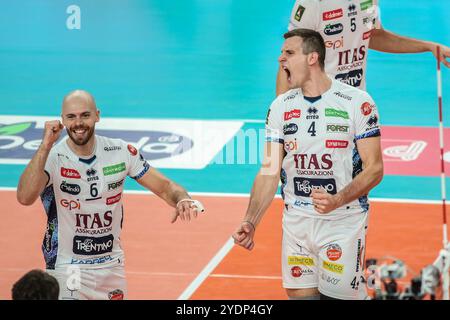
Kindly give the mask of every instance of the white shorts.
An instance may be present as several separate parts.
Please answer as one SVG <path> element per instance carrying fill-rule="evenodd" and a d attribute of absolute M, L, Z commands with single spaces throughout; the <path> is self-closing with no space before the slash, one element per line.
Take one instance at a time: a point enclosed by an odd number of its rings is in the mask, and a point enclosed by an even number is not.
<path fill-rule="evenodd" d="M 355 300 L 367 299 L 367 294 L 364 276 L 364 259 L 368 221 L 368 213 L 355 214 L 336 220 L 325 220 L 302 216 L 295 210 L 284 211 L 283 218 L 282 256 L 282 269 L 283 287 L 292 289 L 313 288 L 318 288 L 319 292 L 327 296 L 338 299 Z"/>
<path fill-rule="evenodd" d="M 77 266 L 70 265 L 68 268 L 60 267 L 54 270 L 46 270 L 48 273 L 56 278 L 60 286 L 59 299 L 62 300 L 122 300 L 126 298 L 127 291 L 126 287 L 127 285 L 125 275 L 125 271 L 123 266 L 118 266 L 110 268 L 98 269 L 82 269 Z"/>

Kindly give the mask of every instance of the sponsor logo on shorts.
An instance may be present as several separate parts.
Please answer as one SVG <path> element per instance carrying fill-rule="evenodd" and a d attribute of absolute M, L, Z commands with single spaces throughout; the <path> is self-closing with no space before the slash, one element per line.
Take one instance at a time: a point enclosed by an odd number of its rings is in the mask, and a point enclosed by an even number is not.
<path fill-rule="evenodd" d="M 342 32 L 344 28 L 343 25 L 344 24 L 338 23 L 336 24 L 329 24 L 325 27 L 324 32 L 324 34 L 329 36 L 338 34 Z"/>
<path fill-rule="evenodd" d="M 298 131 L 298 127 L 295 123 L 291 123 L 289 124 L 285 124 L 283 127 L 283 131 L 284 135 L 289 135 L 294 134 Z"/>
<path fill-rule="evenodd" d="M 331 284 L 333 285 L 337 285 L 341 280 L 328 275 L 324 273 L 322 273 L 321 276 L 322 280 L 326 281 L 326 282 Z"/>
<path fill-rule="evenodd" d="M 122 290 L 118 289 L 117 289 L 113 291 L 108 293 L 108 296 L 109 300 L 123 300 L 124 298 L 124 294 Z"/>
<path fill-rule="evenodd" d="M 77 195 L 80 193 L 81 189 L 79 185 L 75 184 L 70 184 L 63 180 L 60 186 L 60 190 L 63 192 L 68 193 L 72 195 Z"/>
<path fill-rule="evenodd" d="M 323 13 L 323 21 L 325 21 L 337 19 L 343 17 L 343 9 L 341 8 L 331 11 L 328 11 Z"/>
<path fill-rule="evenodd" d="M 126 167 L 125 162 L 122 162 L 122 163 L 110 166 L 104 167 L 103 170 L 103 174 L 106 176 L 116 174 L 126 170 Z"/>
<path fill-rule="evenodd" d="M 331 262 L 325 261 L 323 261 L 323 268 L 334 273 L 341 274 L 343 274 L 344 270 L 344 265 Z"/>
<path fill-rule="evenodd" d="M 136 156 L 138 152 L 136 148 L 133 146 L 129 144 L 128 143 L 127 147 L 130 153 L 134 156 Z"/>
<path fill-rule="evenodd" d="M 347 148 L 349 142 L 344 140 L 326 140 L 326 148 Z"/>
<path fill-rule="evenodd" d="M 114 190 L 122 186 L 124 181 L 124 179 L 114 182 L 108 184 L 108 191 Z"/>
<path fill-rule="evenodd" d="M 341 110 L 339 110 L 331 108 L 326 108 L 325 111 L 325 116 L 328 117 L 339 117 L 345 119 L 349 119 L 349 117 L 348 112 Z"/>
<path fill-rule="evenodd" d="M 81 255 L 98 255 L 107 253 L 112 251 L 113 247 L 114 235 L 107 235 L 107 236 L 95 238 L 93 237 L 75 236 L 73 240 L 73 253 Z"/>
<path fill-rule="evenodd" d="M 324 188 L 328 193 L 333 194 L 337 193 L 336 183 L 334 179 L 312 179 L 306 178 L 296 177 L 292 180 L 294 180 L 294 192 L 296 196 L 310 197 L 313 188 Z"/>
<path fill-rule="evenodd" d="M 295 266 L 291 268 L 291 273 L 292 277 L 297 278 L 301 277 L 302 273 L 302 271 L 301 267 L 297 266 Z"/>
<path fill-rule="evenodd" d="M 290 120 L 294 118 L 300 118 L 301 114 L 301 110 L 298 109 L 294 109 L 290 111 L 284 113 L 284 120 L 286 121 Z"/>
<path fill-rule="evenodd" d="M 117 195 L 107 198 L 106 203 L 107 205 L 111 205 L 116 203 L 120 201 L 121 199 L 121 193 L 117 194 Z"/>
<path fill-rule="evenodd" d="M 330 244 L 327 248 L 327 252 L 326 252 L 328 259 L 332 261 L 336 261 L 340 259 L 342 255 L 342 250 L 340 246 L 338 244 L 334 243 L 332 244 Z"/>
<path fill-rule="evenodd" d="M 327 124 L 326 130 L 327 128 L 327 133 L 348 133 L 349 131 L 349 127 L 348 125 L 336 124 Z"/>
<path fill-rule="evenodd" d="M 63 177 L 76 179 L 80 179 L 81 177 L 78 171 L 74 169 L 67 168 L 61 167 L 61 171 L 60 169 L 61 175 Z"/>
<path fill-rule="evenodd" d="M 71 264 L 85 264 L 89 265 L 94 264 L 102 264 L 107 262 L 112 261 L 112 257 L 109 255 L 106 256 L 97 258 L 87 259 L 78 259 L 72 258 Z"/>
<path fill-rule="evenodd" d="M 313 258 L 301 256 L 288 256 L 288 265 L 298 265 L 309 266 L 313 266 L 315 265 L 314 260 Z"/>
<path fill-rule="evenodd" d="M 301 5 L 300 4 L 295 14 L 294 19 L 299 22 L 300 22 L 304 13 L 306 9 L 306 8 Z"/>
<path fill-rule="evenodd" d="M 368 102 L 364 102 L 361 106 L 360 108 L 361 112 L 364 116 L 366 116 L 370 115 L 374 106 L 372 105 Z"/>

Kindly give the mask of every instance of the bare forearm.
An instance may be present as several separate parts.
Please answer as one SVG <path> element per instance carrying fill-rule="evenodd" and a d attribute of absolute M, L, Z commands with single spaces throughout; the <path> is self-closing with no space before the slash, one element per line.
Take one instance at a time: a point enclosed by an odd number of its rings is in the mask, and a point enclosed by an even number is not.
<path fill-rule="evenodd" d="M 398 35 L 386 30 L 382 29 L 374 29 L 372 32 L 370 41 L 369 46 L 372 49 L 383 52 L 394 53 L 416 53 L 423 52 L 432 51 L 432 47 L 433 43 L 426 41 L 410 38 Z"/>
<path fill-rule="evenodd" d="M 45 148 L 41 145 L 29 163 L 21 176 L 18 186 L 17 191 L 17 198 L 20 203 L 24 205 L 31 205 L 38 197 L 47 183 L 48 177 L 45 173 L 44 169 L 49 153 L 50 149 Z"/>
<path fill-rule="evenodd" d="M 383 175 L 383 166 L 384 165 L 380 164 L 363 170 L 359 175 L 355 177 L 352 182 L 339 192 L 335 196 L 338 202 L 338 207 L 342 206 L 368 193 L 370 190 L 381 182 Z"/>
<path fill-rule="evenodd" d="M 259 223 L 273 199 L 278 187 L 279 176 L 258 174 L 255 180 L 252 190 L 251 194 L 248 208 L 244 220 L 251 222 L 255 227 Z"/>
<path fill-rule="evenodd" d="M 175 207 L 178 202 L 183 199 L 189 199 L 191 198 L 183 187 L 169 180 L 166 189 L 164 193 L 160 195 L 170 206 Z"/>

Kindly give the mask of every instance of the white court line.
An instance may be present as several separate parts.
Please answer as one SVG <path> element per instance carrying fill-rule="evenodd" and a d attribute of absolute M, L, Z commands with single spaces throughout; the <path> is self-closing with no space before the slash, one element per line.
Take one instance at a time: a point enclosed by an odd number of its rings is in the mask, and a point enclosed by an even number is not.
<path fill-rule="evenodd" d="M 178 298 L 177 300 L 188 300 L 191 296 L 205 280 L 213 270 L 218 265 L 234 246 L 234 239 L 230 238 L 225 244 L 219 251 L 205 267 L 199 274 L 183 292 Z"/>

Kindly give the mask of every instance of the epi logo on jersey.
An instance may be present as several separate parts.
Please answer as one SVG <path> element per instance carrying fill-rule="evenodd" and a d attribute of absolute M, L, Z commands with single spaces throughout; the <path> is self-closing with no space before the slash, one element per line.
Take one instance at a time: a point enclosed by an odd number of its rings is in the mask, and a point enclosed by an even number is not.
<path fill-rule="evenodd" d="M 297 139 L 292 140 L 294 141 L 285 141 L 284 143 L 284 147 L 286 151 L 287 152 L 291 152 L 297 150 L 298 146 L 297 145 Z"/>
<path fill-rule="evenodd" d="M 301 110 L 297 109 L 295 109 L 284 113 L 284 120 L 286 121 L 290 120 L 294 118 L 300 118 L 301 116 Z"/>
<path fill-rule="evenodd" d="M 61 199 L 60 202 L 61 206 L 68 209 L 69 211 L 77 209 L 78 209 L 79 211 L 81 206 L 79 201 L 77 200 L 78 201 L 73 200 Z"/>
<path fill-rule="evenodd" d="M 325 41 L 325 47 L 331 49 L 335 50 L 340 48 L 344 47 L 344 38 L 343 36 L 339 39 L 331 41 L 333 40 L 331 40 Z"/>
<path fill-rule="evenodd" d="M 105 167 L 103 167 L 103 174 L 106 176 L 116 174 L 122 172 L 126 170 L 126 166 L 125 162 L 122 162 L 122 163 Z"/>
<path fill-rule="evenodd" d="M 61 176 L 63 177 L 77 179 L 81 179 L 81 176 L 77 170 L 68 168 L 61 167 L 60 170 Z"/>
<path fill-rule="evenodd" d="M 323 21 L 325 21 L 337 19 L 343 17 L 343 10 L 344 9 L 340 8 L 335 10 L 324 12 L 323 15 Z"/>
<path fill-rule="evenodd" d="M 243 121 L 229 121 L 163 119 L 103 118 L 96 126 L 95 133 L 96 135 L 114 139 L 119 138 L 125 141 L 125 145 L 130 144 L 146 159 L 151 161 L 153 167 L 161 168 L 202 169 L 206 167 L 243 126 Z M 27 164 L 41 145 L 45 122 L 56 119 L 52 117 L 16 115 L 0 115 L 0 163 L 9 164 Z M 117 154 L 126 151 L 125 147 L 112 142 L 107 142 L 97 151 L 98 155 L 102 153 Z M 68 138 L 67 133 L 63 129 L 59 141 Z"/>

